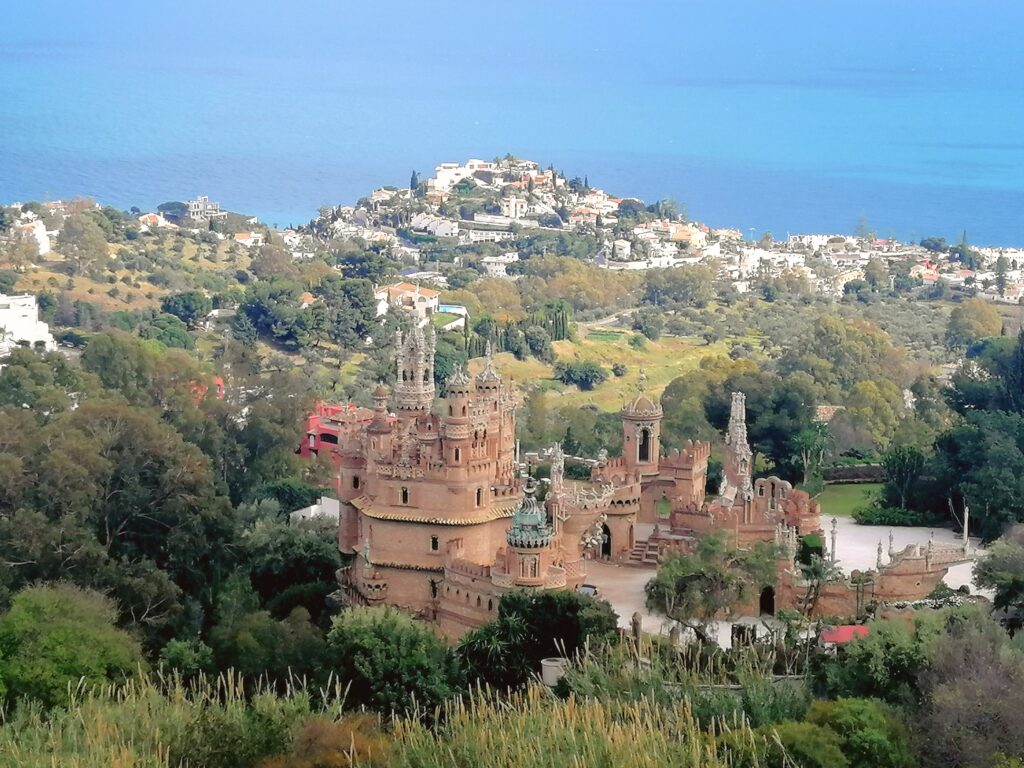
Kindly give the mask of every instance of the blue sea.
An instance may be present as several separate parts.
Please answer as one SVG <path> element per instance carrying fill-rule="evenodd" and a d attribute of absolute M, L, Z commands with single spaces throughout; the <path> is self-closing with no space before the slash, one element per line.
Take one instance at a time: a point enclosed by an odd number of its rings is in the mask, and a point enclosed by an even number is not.
<path fill-rule="evenodd" d="M 216 3 L 12 1 L 0 19 L 0 201 L 87 195 L 119 207 L 148 207 L 201 194 L 280 226 L 309 220 L 320 205 L 350 203 L 376 186 L 406 184 L 413 169 L 428 177 L 438 162 L 511 153 L 552 165 L 617 194 L 677 200 L 697 219 L 756 233 L 851 232 L 862 216 L 882 236 L 968 238 L 974 244 L 1024 245 L 1024 4 L 1005 0 L 872 0 L 653 2 L 534 0 L 506 3 L 435 1 L 222 0 Z"/>

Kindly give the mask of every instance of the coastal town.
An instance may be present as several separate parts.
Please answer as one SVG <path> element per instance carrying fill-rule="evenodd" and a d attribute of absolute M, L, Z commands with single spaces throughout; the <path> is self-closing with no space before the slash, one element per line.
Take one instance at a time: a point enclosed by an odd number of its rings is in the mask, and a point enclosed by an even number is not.
<path fill-rule="evenodd" d="M 124 212 L 84 198 L 0 205 L 0 417 L 14 461 L 0 461 L 12 491 L 0 493 L 0 523 L 40 500 L 19 479 L 24 465 L 64 496 L 78 483 L 63 448 L 51 458 L 50 419 L 73 451 L 96 445 L 98 473 L 117 455 L 131 477 L 136 456 L 161 467 L 160 489 L 121 509 L 115 476 L 97 537 L 118 514 L 140 550 L 154 546 L 148 520 L 200 505 L 197 515 L 229 514 L 208 557 L 231 575 L 191 639 L 167 641 L 161 634 L 188 623 L 186 604 L 162 611 L 177 595 L 147 558 L 114 586 L 144 635 L 160 650 L 160 663 L 194 675 L 240 667 L 258 675 L 333 674 L 323 654 L 357 631 L 337 628 L 370 616 L 408 623 L 461 663 L 473 685 L 574 685 L 588 640 L 583 628 L 568 649 L 560 633 L 593 614 L 604 641 L 632 653 L 705 647 L 740 658 L 753 651 L 798 648 L 817 665 L 844 664 L 863 644 L 955 610 L 984 611 L 1012 626 L 1017 609 L 986 562 L 1005 563 L 1019 503 L 1014 472 L 991 476 L 992 465 L 1024 466 L 1024 446 L 1004 444 L 1006 409 L 1024 407 L 1014 383 L 1024 354 L 1021 320 L 1024 251 L 925 237 L 914 243 L 879 237 L 862 221 L 854 234 L 749 235 L 692 221 L 677 203 L 620 197 L 534 162 L 510 157 L 441 164 L 428 179 L 377 189 L 350 205 L 324 207 L 305 225 L 279 229 L 204 196 Z M 5 559 L 28 563 L 51 544 L 11 537 Z M 521 634 L 507 614 L 524 600 L 540 628 Z M 506 656 L 494 662 L 491 642 L 524 656 L 513 677 Z M 48 511 L 34 526 L 67 525 L 68 513 Z M 178 482 L 194 473 L 216 505 Z M 225 553 L 233 536 L 247 560 L 239 567 Z M 218 477 L 198 469 L 198 455 L 217 464 Z M 150 456 L 175 439 L 181 454 Z M 46 534 L 62 552 L 64 532 Z M 202 668 L 188 654 L 209 654 Z"/>

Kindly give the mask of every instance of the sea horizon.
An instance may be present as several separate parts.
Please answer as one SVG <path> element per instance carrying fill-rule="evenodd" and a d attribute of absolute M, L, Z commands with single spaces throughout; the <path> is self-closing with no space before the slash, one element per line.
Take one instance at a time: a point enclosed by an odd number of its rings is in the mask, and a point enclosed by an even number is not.
<path fill-rule="evenodd" d="M 232 0 L 185 24 L 152 7 L 125 12 L 105 0 L 85 8 L 62 2 L 18 10 L 19 22 L 0 31 L 0 201 L 88 196 L 116 207 L 154 209 L 159 203 L 202 195 L 279 227 L 309 221 L 320 206 L 350 204 L 380 185 L 403 186 L 414 169 L 425 179 L 439 162 L 514 155 L 549 164 L 617 195 L 677 200 L 694 220 L 759 236 L 809 232 L 852 233 L 862 217 L 879 236 L 908 240 L 935 235 L 981 246 L 1024 246 L 1024 144 L 1015 134 L 1024 117 L 1021 44 L 1014 35 L 1024 11 L 987 1 L 965 6 L 952 2 L 861 3 L 854 9 L 781 2 L 766 8 L 749 0 L 716 4 L 644 3 L 612 19 L 599 3 L 566 2 L 552 9 L 530 1 L 508 14 L 459 2 L 441 2 L 425 8 L 392 0 L 365 9 L 303 0 L 283 11 L 275 4 Z M 799 14 L 801 37 L 790 31 Z"/>

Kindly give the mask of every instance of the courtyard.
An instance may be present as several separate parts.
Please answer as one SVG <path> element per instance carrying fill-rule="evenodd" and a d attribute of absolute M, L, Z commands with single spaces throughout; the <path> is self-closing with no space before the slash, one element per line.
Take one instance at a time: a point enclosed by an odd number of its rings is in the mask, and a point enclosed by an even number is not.
<path fill-rule="evenodd" d="M 961 542 L 960 536 L 946 528 L 866 526 L 859 525 L 850 517 L 837 517 L 836 551 L 838 564 L 847 576 L 852 570 L 866 570 L 875 568 L 879 541 L 883 548 L 883 563 L 887 563 L 890 530 L 893 536 L 893 547 L 898 551 L 909 545 L 927 546 L 929 539 L 933 539 L 936 545 L 955 545 Z M 640 613 L 645 631 L 667 634 L 672 624 L 662 617 L 650 613 L 644 605 L 644 587 L 654 574 L 654 569 L 649 567 L 622 565 L 598 561 L 588 561 L 587 583 L 597 586 L 600 596 L 610 603 L 619 616 L 620 627 L 628 628 L 634 611 Z M 972 580 L 972 562 L 951 567 L 943 582 L 953 589 L 968 585 L 972 593 L 978 592 Z M 723 621 L 718 629 L 719 643 L 729 642 L 729 624 Z M 831 519 L 823 519 L 822 524 L 828 540 L 831 530 Z M 972 553 L 979 552 L 980 540 L 971 537 L 970 543 Z M 638 531 L 639 536 L 648 536 L 650 531 Z"/>

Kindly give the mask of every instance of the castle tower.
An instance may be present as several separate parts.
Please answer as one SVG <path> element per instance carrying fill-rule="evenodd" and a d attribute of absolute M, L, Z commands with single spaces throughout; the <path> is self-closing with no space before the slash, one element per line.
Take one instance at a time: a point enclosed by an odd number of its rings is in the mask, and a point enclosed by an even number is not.
<path fill-rule="evenodd" d="M 396 384 L 394 388 L 396 409 L 401 413 L 423 414 L 429 412 L 435 396 L 434 369 L 435 336 L 432 326 L 427 325 L 426 333 L 418 327 L 414 327 L 403 337 L 400 331 L 396 332 L 397 364 Z"/>
<path fill-rule="evenodd" d="M 752 452 L 749 446 L 745 418 L 745 395 L 741 392 L 733 392 L 732 397 L 729 424 L 725 440 L 726 452 L 723 463 L 723 495 L 730 495 L 734 498 L 737 491 L 745 498 L 753 498 L 753 488 L 751 480 L 752 468 Z"/>
<path fill-rule="evenodd" d="M 442 414 L 445 460 L 449 466 L 458 467 L 466 466 L 470 457 L 470 449 L 471 423 L 473 406 L 472 399 L 472 381 L 460 364 L 456 365 L 453 372 L 446 381 L 446 411 Z"/>
<path fill-rule="evenodd" d="M 513 523 L 508 529 L 506 537 L 508 548 L 507 573 L 512 576 L 514 585 L 518 587 L 545 587 L 551 579 L 549 571 L 554 559 L 554 553 L 551 548 L 555 538 L 555 531 L 548 522 L 545 510 L 534 498 L 534 488 L 527 488 L 523 499 L 513 518 Z"/>
<path fill-rule="evenodd" d="M 490 340 L 487 340 L 485 350 L 485 367 L 476 375 L 476 391 L 478 395 L 495 398 L 495 403 L 501 392 L 501 378 L 494 367 Z"/>
<path fill-rule="evenodd" d="M 662 407 L 645 393 L 646 377 L 645 371 L 641 368 L 639 383 L 639 393 L 631 402 L 623 406 L 621 413 L 623 425 L 623 459 L 626 467 L 645 475 L 657 474 L 659 469 L 660 443 L 660 425 L 663 415 Z"/>

